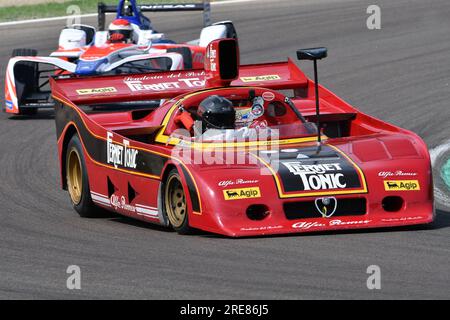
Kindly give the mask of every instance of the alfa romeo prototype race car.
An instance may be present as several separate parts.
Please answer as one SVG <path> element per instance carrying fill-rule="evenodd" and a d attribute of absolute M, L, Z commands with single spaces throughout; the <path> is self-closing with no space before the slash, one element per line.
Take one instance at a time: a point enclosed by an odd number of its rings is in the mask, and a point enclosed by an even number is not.
<path fill-rule="evenodd" d="M 102 208 L 127 216 L 172 228 L 183 234 L 197 229 L 233 237 L 426 224 L 434 219 L 433 192 L 430 159 L 425 143 L 415 134 L 364 114 L 357 110 L 304 74 L 293 61 L 240 66 L 237 42 L 233 38 L 212 41 L 207 49 L 204 69 L 198 70 L 127 75 L 115 75 L 84 78 L 74 77 L 55 77 L 50 80 L 55 101 L 57 137 L 63 189 L 67 189 L 75 210 L 82 216 L 95 215 Z M 311 59 L 315 62 L 326 55 L 325 49 L 309 49 L 297 51 L 298 59 Z M 147 101 L 139 108 L 126 108 L 130 101 Z"/>
<path fill-rule="evenodd" d="M 206 45 L 213 40 L 223 38 L 237 37 L 233 24 L 229 21 L 220 22 L 210 25 L 210 7 L 209 0 L 205 0 L 201 3 L 137 5 L 135 0 L 120 0 L 118 6 L 99 4 L 99 30 L 92 26 L 76 24 L 61 30 L 58 49 L 46 57 L 37 57 L 38 52 L 33 49 L 15 49 L 7 67 L 5 83 L 5 112 L 15 114 L 35 114 L 38 108 L 48 108 L 53 106 L 48 85 L 49 76 L 55 74 L 73 74 L 83 76 L 101 74 L 114 74 L 135 73 L 155 71 L 202 68 Z M 203 17 L 204 27 L 201 32 L 199 39 L 188 43 L 178 44 L 173 41 L 166 39 L 164 34 L 156 31 L 152 26 L 150 19 L 144 16 L 143 12 L 169 12 L 172 11 L 203 11 Z M 105 16 L 106 12 L 116 12 L 116 19 L 109 25 L 109 30 L 105 31 Z"/>

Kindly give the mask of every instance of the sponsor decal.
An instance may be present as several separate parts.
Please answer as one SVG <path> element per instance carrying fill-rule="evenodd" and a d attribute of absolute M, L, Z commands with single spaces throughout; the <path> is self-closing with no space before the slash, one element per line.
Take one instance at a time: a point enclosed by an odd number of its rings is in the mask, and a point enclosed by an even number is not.
<path fill-rule="evenodd" d="M 203 63 L 204 61 L 204 57 L 203 53 L 198 52 L 196 53 L 195 53 L 193 57 L 193 61 L 196 63 Z"/>
<path fill-rule="evenodd" d="M 419 220 L 423 219 L 425 217 L 420 216 L 417 216 L 413 217 L 407 217 L 393 218 L 389 218 L 381 219 L 381 222 L 387 222 L 385 223 L 396 222 L 403 222 Z"/>
<path fill-rule="evenodd" d="M 210 47 L 207 53 L 207 59 L 209 59 L 210 69 L 212 71 L 217 71 L 217 64 L 215 61 L 215 60 L 217 57 L 217 51 L 211 47 Z"/>
<path fill-rule="evenodd" d="M 265 92 L 262 94 L 262 98 L 266 101 L 270 101 L 274 100 L 275 96 L 275 94 L 271 92 Z"/>
<path fill-rule="evenodd" d="M 117 92 L 117 89 L 113 87 L 106 87 L 102 88 L 97 88 L 79 89 L 75 91 L 80 95 L 86 95 L 99 94 L 112 93 Z"/>
<path fill-rule="evenodd" d="M 336 212 L 337 206 L 337 199 L 334 197 L 322 197 L 320 198 L 316 198 L 315 201 L 315 206 L 318 211 L 321 215 L 321 216 L 325 218 L 329 218 Z"/>
<path fill-rule="evenodd" d="M 13 109 L 13 103 L 10 101 L 7 100 L 5 101 L 6 105 L 6 109 L 11 110 Z"/>
<path fill-rule="evenodd" d="M 384 182 L 384 186 L 386 191 L 416 191 L 420 190 L 420 185 L 418 180 L 385 180 L 387 181 L 382 181 Z"/>
<path fill-rule="evenodd" d="M 280 152 L 279 157 L 274 157 L 268 161 L 268 165 L 272 168 L 277 181 L 277 186 L 281 192 L 282 196 L 295 196 L 320 195 L 328 193 L 337 192 L 340 194 L 366 192 L 364 177 L 362 171 L 348 158 L 339 151 L 329 146 L 323 146 L 320 155 L 316 155 L 317 149 L 314 147 L 310 147 L 287 150 Z"/>
<path fill-rule="evenodd" d="M 159 10 L 157 9 L 166 10 L 184 10 L 182 9 L 191 10 L 197 8 L 198 8 L 196 4 L 158 4 L 156 5 L 139 5 L 138 7 L 142 10 Z"/>
<path fill-rule="evenodd" d="M 251 109 L 251 112 L 254 117 L 257 118 L 263 115 L 264 111 L 264 107 L 263 106 L 259 104 L 255 104 Z"/>
<path fill-rule="evenodd" d="M 293 161 L 289 162 L 281 162 L 291 173 L 300 177 L 303 185 L 303 190 L 313 190 L 336 189 L 343 189 L 347 187 L 344 175 L 342 172 L 343 170 L 340 163 L 312 164 L 303 164 L 303 162 L 297 161 Z"/>
<path fill-rule="evenodd" d="M 138 150 L 129 147 L 129 141 L 123 138 L 123 144 L 118 144 L 113 142 L 113 135 L 110 131 L 107 134 L 107 164 L 113 164 L 116 169 L 119 165 L 126 168 L 130 168 L 135 169 L 137 166 L 136 158 L 138 154 Z"/>
<path fill-rule="evenodd" d="M 128 205 L 124 196 L 119 197 L 118 195 L 113 194 L 110 198 L 110 202 L 114 209 L 120 209 L 131 212 L 136 212 L 136 207 L 129 204 Z"/>
<path fill-rule="evenodd" d="M 313 228 L 320 227 L 324 227 L 328 226 L 324 223 L 314 222 L 304 222 L 305 221 L 301 222 L 293 223 L 292 228 L 297 229 L 302 229 L 307 230 Z"/>
<path fill-rule="evenodd" d="M 418 175 L 416 172 L 406 172 L 399 170 L 394 172 L 390 171 L 380 171 L 378 174 L 378 176 L 383 178 L 394 177 L 414 177 Z"/>
<path fill-rule="evenodd" d="M 242 199 L 257 198 L 261 197 L 261 193 L 259 187 L 248 187 L 250 188 L 233 189 L 229 189 L 223 190 L 223 192 L 225 200 L 237 200 Z"/>
<path fill-rule="evenodd" d="M 279 80 L 282 78 L 278 75 L 262 75 L 260 76 L 256 76 L 242 77 L 239 79 L 243 82 L 253 82 L 268 81 L 272 81 Z"/>
<path fill-rule="evenodd" d="M 120 209 L 126 211 L 137 214 L 137 215 L 144 216 L 149 218 L 158 219 L 158 210 L 157 208 L 139 204 L 132 205 L 128 203 L 124 195 L 121 196 L 114 194 L 109 198 L 109 204 L 116 210 Z M 102 201 L 101 199 L 100 204 L 105 204 L 103 199 Z"/>
<path fill-rule="evenodd" d="M 170 89 L 193 88 L 201 88 L 205 86 L 205 81 L 200 79 L 201 78 L 191 78 L 177 79 L 177 81 L 160 82 L 160 83 L 145 84 L 142 80 L 125 80 L 124 82 L 132 92 L 149 91 L 164 91 Z"/>
<path fill-rule="evenodd" d="M 226 187 L 236 185 L 251 184 L 255 184 L 259 183 L 259 180 L 247 180 L 239 178 L 240 179 L 232 180 L 224 180 L 219 182 L 218 185 L 218 186 L 222 187 Z"/>
<path fill-rule="evenodd" d="M 280 225 L 275 225 L 277 226 L 271 226 L 253 227 L 244 227 L 239 230 L 243 231 L 265 231 L 272 230 L 281 229 L 284 227 Z"/>
<path fill-rule="evenodd" d="M 372 220 L 357 220 L 345 221 L 337 219 L 333 220 L 328 220 L 324 222 L 311 222 L 301 221 L 293 224 L 291 228 L 298 229 L 307 230 L 315 228 L 320 228 L 336 226 L 347 226 L 354 225 L 356 226 L 361 225 L 365 225 L 369 224 Z"/>
<path fill-rule="evenodd" d="M 123 81 L 128 82 L 141 81 L 146 82 L 151 81 L 149 82 L 154 82 L 155 80 L 159 80 L 159 82 L 169 82 L 170 80 L 174 80 L 176 81 L 181 78 L 201 78 L 205 76 L 205 71 L 201 70 L 203 71 L 184 71 L 176 73 L 177 72 L 171 72 L 170 74 L 164 75 L 159 74 L 141 75 L 126 76 Z"/>

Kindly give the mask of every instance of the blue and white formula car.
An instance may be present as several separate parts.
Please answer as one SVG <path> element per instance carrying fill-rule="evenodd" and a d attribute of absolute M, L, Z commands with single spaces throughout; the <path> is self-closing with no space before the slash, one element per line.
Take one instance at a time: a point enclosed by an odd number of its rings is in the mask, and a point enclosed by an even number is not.
<path fill-rule="evenodd" d="M 56 75 L 84 76 L 147 73 L 153 71 L 181 70 L 202 68 L 207 45 L 214 40 L 224 38 L 237 38 L 236 31 L 231 21 L 226 21 L 210 24 L 210 0 L 205 0 L 201 3 L 137 5 L 136 0 L 119 0 L 118 5 L 98 4 L 98 29 L 92 26 L 77 24 L 63 29 L 60 34 L 58 49 L 46 57 L 40 57 L 35 49 L 14 49 L 7 67 L 5 83 L 5 112 L 15 114 L 35 114 L 38 108 L 52 108 L 53 104 L 48 85 L 49 76 Z M 176 43 L 154 29 L 149 18 L 143 12 L 170 12 L 172 11 L 203 11 L 203 27 L 199 39 L 184 43 Z M 112 12 L 117 14 L 105 31 L 105 14 Z"/>

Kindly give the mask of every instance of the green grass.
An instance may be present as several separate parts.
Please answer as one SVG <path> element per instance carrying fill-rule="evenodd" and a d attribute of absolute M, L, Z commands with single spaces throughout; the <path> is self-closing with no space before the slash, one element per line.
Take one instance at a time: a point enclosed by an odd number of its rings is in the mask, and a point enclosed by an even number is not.
<path fill-rule="evenodd" d="M 109 4 L 114 4 L 118 3 L 118 0 L 72 0 L 62 3 L 53 3 L 5 7 L 0 7 L 0 22 L 39 18 L 63 16 L 73 14 L 66 11 L 70 5 L 78 5 L 81 10 L 81 14 L 93 13 L 97 12 L 97 5 L 99 1 Z M 197 2 L 201 2 L 201 0 L 188 0 L 184 1 L 176 0 L 141 0 L 137 3 L 156 3 Z"/>

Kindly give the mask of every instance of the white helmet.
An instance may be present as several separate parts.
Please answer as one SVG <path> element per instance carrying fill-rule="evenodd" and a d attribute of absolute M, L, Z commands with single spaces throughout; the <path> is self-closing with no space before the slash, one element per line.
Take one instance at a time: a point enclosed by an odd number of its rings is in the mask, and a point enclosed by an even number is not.
<path fill-rule="evenodd" d="M 111 42 L 123 42 L 125 43 L 131 40 L 133 29 L 129 21 L 125 19 L 116 19 L 110 23 L 109 28 L 109 38 Z"/>

